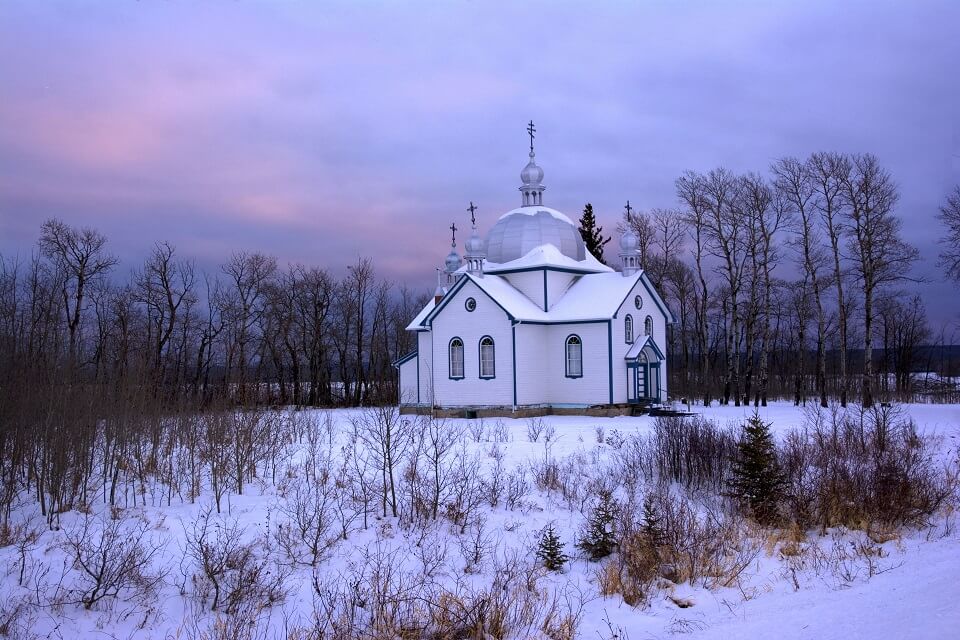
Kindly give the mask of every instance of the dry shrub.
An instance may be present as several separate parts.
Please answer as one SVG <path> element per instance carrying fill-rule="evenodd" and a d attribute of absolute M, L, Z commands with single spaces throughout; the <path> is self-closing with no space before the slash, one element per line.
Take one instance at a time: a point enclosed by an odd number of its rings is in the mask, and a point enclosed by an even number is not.
<path fill-rule="evenodd" d="M 331 580 L 315 572 L 314 581 L 315 599 L 313 637 L 335 640 L 358 638 L 458 638 L 469 639 L 545 637 L 566 640 L 575 637 L 583 602 L 577 593 L 546 592 L 539 584 L 544 572 L 521 553 L 493 558 L 492 577 L 485 582 L 465 581 L 452 584 L 426 577 L 415 570 L 404 570 L 399 550 L 387 551 L 378 545 L 365 551 L 362 560 L 354 564 L 344 573 Z"/>
<path fill-rule="evenodd" d="M 196 597 L 203 603 L 210 602 L 210 609 L 232 615 L 246 609 L 264 610 L 282 602 L 288 595 L 284 583 L 288 574 L 271 559 L 269 537 L 243 542 L 245 531 L 236 521 L 216 518 L 209 506 L 200 512 L 198 517 L 185 532 L 186 538 L 182 571 L 190 580 Z"/>
<path fill-rule="evenodd" d="M 65 529 L 62 547 L 71 561 L 75 579 L 71 589 L 60 592 L 57 599 L 62 604 L 82 604 L 85 609 L 90 609 L 102 601 L 111 602 L 117 598 L 127 602 L 145 603 L 163 583 L 165 575 L 154 567 L 154 562 L 164 547 L 162 540 L 152 532 L 148 522 L 141 518 L 121 520 L 84 515 L 76 524 Z"/>
<path fill-rule="evenodd" d="M 949 471 L 937 462 L 935 440 L 918 434 L 915 423 L 898 408 L 878 406 L 867 410 L 859 409 L 808 412 L 803 430 L 789 435 L 782 451 L 789 484 L 789 508 L 792 519 L 803 529 L 818 524 L 823 532 L 837 525 L 867 530 L 877 525 L 884 527 L 926 526 L 933 515 L 947 504 L 954 489 Z"/>
<path fill-rule="evenodd" d="M 647 453 L 650 459 L 648 467 L 656 469 L 660 480 L 676 482 L 688 489 L 709 489 L 719 493 L 724 487 L 730 468 L 730 462 L 736 451 L 736 437 L 731 431 L 721 429 L 713 422 L 700 417 L 661 417 L 654 420 L 654 431 Z"/>

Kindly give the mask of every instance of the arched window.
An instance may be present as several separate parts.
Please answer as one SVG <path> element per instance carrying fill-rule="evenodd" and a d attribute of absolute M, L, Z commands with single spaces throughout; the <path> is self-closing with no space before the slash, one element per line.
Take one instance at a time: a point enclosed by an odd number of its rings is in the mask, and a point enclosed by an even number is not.
<path fill-rule="evenodd" d="M 646 336 L 652 335 L 653 325 L 653 321 L 651 316 L 647 316 L 645 320 L 644 326 L 645 334 Z"/>
<path fill-rule="evenodd" d="M 463 342 L 459 337 L 455 337 L 450 341 L 449 348 L 449 377 L 452 379 L 460 379 L 464 378 L 464 346 Z"/>
<path fill-rule="evenodd" d="M 632 315 L 627 314 L 625 318 L 625 342 L 628 344 L 632 344 L 634 341 L 634 325 Z"/>
<path fill-rule="evenodd" d="M 490 336 L 485 336 L 480 340 L 479 347 L 480 365 L 479 376 L 482 378 L 491 378 L 495 377 L 495 348 L 494 341 Z"/>
<path fill-rule="evenodd" d="M 567 338 L 565 345 L 565 375 L 568 377 L 582 377 L 582 342 L 578 335 L 572 335 Z"/>

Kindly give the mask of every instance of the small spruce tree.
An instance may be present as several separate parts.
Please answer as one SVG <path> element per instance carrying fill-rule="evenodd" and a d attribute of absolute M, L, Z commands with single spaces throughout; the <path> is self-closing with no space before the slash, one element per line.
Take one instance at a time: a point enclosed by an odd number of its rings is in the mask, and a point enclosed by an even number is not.
<path fill-rule="evenodd" d="M 603 264 L 606 264 L 603 256 L 604 252 L 604 246 L 610 241 L 610 237 L 605 238 L 602 234 L 603 228 L 596 225 L 596 221 L 591 203 L 587 203 L 580 219 L 579 232 L 585 244 L 588 251 L 599 261 Z"/>
<path fill-rule="evenodd" d="M 786 479 L 777 458 L 776 447 L 768 424 L 755 412 L 745 425 L 738 446 L 737 456 L 733 463 L 731 479 L 729 485 L 731 495 L 748 507 L 753 519 L 762 524 L 773 524 L 777 520 L 779 506 L 783 499 Z"/>
<path fill-rule="evenodd" d="M 610 491 L 602 489 L 599 494 L 599 500 L 592 510 L 577 546 L 582 550 L 587 553 L 590 560 L 598 560 L 610 555 L 616 547 L 614 524 L 618 510 L 618 506 Z"/>
<path fill-rule="evenodd" d="M 644 500 L 642 519 L 641 532 L 651 548 L 656 549 L 660 547 L 666 543 L 666 536 L 663 526 L 663 518 L 659 507 L 653 494 L 647 494 Z"/>
<path fill-rule="evenodd" d="M 561 571 L 568 558 L 564 553 L 564 545 L 557 535 L 552 522 L 544 528 L 541 534 L 538 545 L 537 556 L 548 570 L 556 572 Z"/>

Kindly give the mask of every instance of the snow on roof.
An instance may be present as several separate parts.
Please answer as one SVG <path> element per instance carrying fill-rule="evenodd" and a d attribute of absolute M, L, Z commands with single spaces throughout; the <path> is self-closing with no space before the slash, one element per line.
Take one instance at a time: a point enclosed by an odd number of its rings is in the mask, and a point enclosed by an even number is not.
<path fill-rule="evenodd" d="M 517 208 L 502 215 L 498 220 L 500 220 L 514 214 L 530 215 L 531 216 L 541 212 L 547 213 L 553 217 L 569 224 L 574 225 L 571 219 L 561 212 L 551 208 L 540 205 L 534 206 L 526 206 Z"/>
<path fill-rule="evenodd" d="M 493 274 L 477 275 L 466 273 L 461 276 L 465 281 L 472 282 L 505 310 L 511 317 L 520 322 L 555 323 L 564 323 L 580 321 L 602 321 L 612 319 L 637 282 L 642 278 L 642 270 L 628 276 L 618 272 L 588 273 L 577 277 L 563 296 L 547 312 L 511 284 L 506 277 Z M 436 306 L 432 299 L 410 324 L 406 330 L 423 330 L 427 328 L 427 321 Z M 451 291 L 461 288 L 457 285 Z"/>
<path fill-rule="evenodd" d="M 655 356 L 662 357 L 662 353 L 651 336 L 645 335 L 636 339 L 624 357 L 625 360 L 632 360 L 636 359 L 644 348 L 649 347 L 650 350 L 653 351 Z"/>
<path fill-rule="evenodd" d="M 626 277 L 622 273 L 612 272 L 592 273 L 581 276 L 549 311 L 550 321 L 562 321 L 608 319 L 612 318 L 641 276 L 642 270 Z"/>
<path fill-rule="evenodd" d="M 616 272 L 586 274 L 580 277 L 551 309 L 545 312 L 511 284 L 505 277 L 489 274 L 482 277 L 466 276 L 501 305 L 511 316 L 522 322 L 565 322 L 589 320 L 606 320 L 612 318 L 640 276 L 640 272 L 626 277 Z"/>
<path fill-rule="evenodd" d="M 601 263 L 591 254 L 587 252 L 584 261 L 578 261 L 564 254 L 555 246 L 551 244 L 543 244 L 536 247 L 520 258 L 502 264 L 486 263 L 484 267 L 484 273 L 494 273 L 511 270 L 548 267 L 557 267 L 581 271 L 585 273 L 612 272 L 611 268 Z"/>
<path fill-rule="evenodd" d="M 430 312 L 431 312 L 436 305 L 436 300 L 432 296 L 424 307 L 411 322 L 406 328 L 406 330 L 411 331 L 424 330 L 422 323 Z"/>

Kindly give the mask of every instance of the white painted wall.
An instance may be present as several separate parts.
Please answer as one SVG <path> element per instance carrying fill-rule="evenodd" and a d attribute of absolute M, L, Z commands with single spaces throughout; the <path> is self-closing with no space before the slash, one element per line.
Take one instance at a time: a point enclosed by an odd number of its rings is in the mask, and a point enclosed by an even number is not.
<path fill-rule="evenodd" d="M 417 392 L 418 384 L 417 373 L 419 357 L 415 357 L 403 363 L 399 366 L 399 386 L 400 400 L 401 404 L 418 404 L 418 399 Z"/>
<path fill-rule="evenodd" d="M 516 350 L 518 383 L 517 390 L 517 399 L 518 405 L 533 405 L 548 404 L 548 379 L 550 375 L 550 364 L 545 351 L 547 339 L 548 327 L 544 325 L 521 324 L 516 326 Z"/>
<path fill-rule="evenodd" d="M 565 325 L 547 325 L 544 352 L 548 364 L 547 393 L 547 401 L 552 404 L 607 404 L 609 400 L 608 327 L 606 322 Z M 583 378 L 566 378 L 565 345 L 567 337 L 572 334 L 578 335 L 582 340 L 583 370 Z M 522 381 L 523 377 L 518 374 L 518 378 Z"/>
<path fill-rule="evenodd" d="M 472 282 L 467 281 L 453 296 L 433 321 L 431 330 L 432 338 L 432 356 L 435 372 L 434 379 L 435 404 L 445 407 L 487 405 L 500 406 L 513 406 L 512 332 L 510 319 L 502 309 Z M 495 343 L 495 378 L 482 380 L 479 375 L 479 340 L 486 335 L 492 336 Z M 449 379 L 448 350 L 449 342 L 455 335 L 464 341 L 464 378 L 459 380 Z M 465 301 L 471 296 L 477 301 L 476 310 L 472 312 L 465 311 Z"/>
<path fill-rule="evenodd" d="M 562 297 L 563 295 L 580 276 L 564 272 L 552 271 L 547 271 L 547 296 L 548 310 L 554 306 Z"/>
<path fill-rule="evenodd" d="M 544 309 L 544 276 L 542 270 L 536 270 L 505 274 L 502 276 L 511 284 L 537 305 L 540 309 Z"/>

